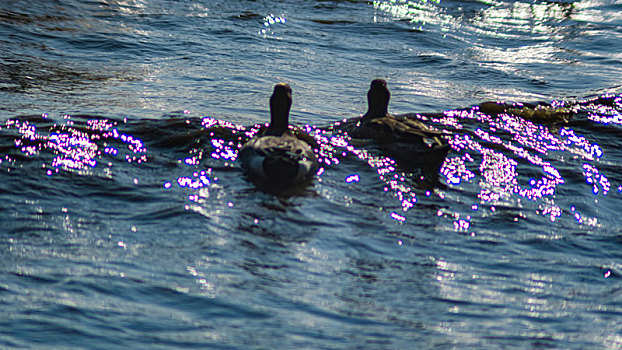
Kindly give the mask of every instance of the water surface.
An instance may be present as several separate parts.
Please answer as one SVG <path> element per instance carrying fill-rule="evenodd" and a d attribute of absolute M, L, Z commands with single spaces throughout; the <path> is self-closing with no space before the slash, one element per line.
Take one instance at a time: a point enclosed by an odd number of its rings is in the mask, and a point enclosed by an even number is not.
<path fill-rule="evenodd" d="M 0 348 L 253 348 L 360 349 L 459 348 L 621 348 L 620 232 L 622 92 L 620 87 L 622 40 L 622 4 L 618 1 L 238 1 L 57 1 L 41 2 L 6 1 L 0 4 L 0 268 Z M 314 183 L 295 196 L 278 196 L 260 191 L 245 179 L 236 160 L 237 150 L 255 124 L 268 121 L 267 103 L 274 83 L 285 81 L 294 89 L 291 121 L 309 130 L 320 143 L 322 167 Z M 338 120 L 357 116 L 366 109 L 365 95 L 371 79 L 386 78 L 392 91 L 390 111 L 421 120 L 444 132 L 452 148 L 436 181 L 421 181 L 419 172 L 407 173 L 375 149 L 354 144 L 324 128 Z M 523 112 L 491 114 L 476 106 L 484 101 L 539 102 L 569 111 L 570 121 L 533 121 Z M 215 124 L 226 132 L 209 134 Z"/>

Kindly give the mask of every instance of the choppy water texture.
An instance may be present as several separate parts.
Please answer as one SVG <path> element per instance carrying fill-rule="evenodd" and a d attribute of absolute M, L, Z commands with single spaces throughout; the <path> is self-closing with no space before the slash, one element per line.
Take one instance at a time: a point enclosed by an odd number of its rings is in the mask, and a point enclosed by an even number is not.
<path fill-rule="evenodd" d="M 127 348 L 303 349 L 525 348 L 622 348 L 622 239 L 621 224 L 622 160 L 622 1 L 152 1 L 56 0 L 43 2 L 3 1 L 0 5 L 0 348 Z M 322 166 L 315 182 L 296 196 L 279 196 L 259 191 L 245 179 L 235 158 L 240 145 L 268 118 L 267 103 L 273 85 L 283 80 L 293 87 L 292 121 L 309 131 L 319 141 Z M 333 122 L 364 113 L 369 82 L 378 76 L 387 79 L 392 92 L 391 111 L 421 120 L 444 133 L 451 149 L 437 179 L 407 172 L 373 148 L 356 143 L 328 128 Z M 563 113 L 563 118 L 538 118 L 537 101 Z M 484 101 L 507 101 L 506 111 L 496 111 Z"/>

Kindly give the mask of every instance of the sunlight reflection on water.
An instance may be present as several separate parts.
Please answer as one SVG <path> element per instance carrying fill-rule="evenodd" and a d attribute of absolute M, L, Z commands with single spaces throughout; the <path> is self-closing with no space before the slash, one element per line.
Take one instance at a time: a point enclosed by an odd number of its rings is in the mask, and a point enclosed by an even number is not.
<path fill-rule="evenodd" d="M 562 153 L 567 152 L 581 157 L 587 161 L 596 161 L 604 154 L 599 146 L 576 134 L 574 130 L 565 126 L 555 128 L 556 132 L 551 131 L 551 127 L 538 124 L 509 113 L 490 115 L 480 112 L 477 106 L 466 110 L 447 111 L 441 116 L 437 115 L 431 116 L 416 115 L 417 118 L 456 130 L 453 134 L 448 133 L 446 137 L 455 152 L 445 160 L 440 173 L 448 186 L 472 186 L 473 179 L 480 178 L 478 182 L 480 203 L 471 203 L 470 208 L 474 213 L 485 208 L 493 213 L 499 204 L 515 206 L 520 204 L 520 197 L 537 204 L 535 213 L 554 221 L 562 215 L 564 210 L 554 203 L 557 188 L 566 183 L 553 161 L 542 157 L 551 158 L 551 152 Z M 380 155 L 367 148 L 361 148 L 351 144 L 351 140 L 347 135 L 335 134 L 319 127 L 306 125 L 301 128 L 312 135 L 318 143 L 317 155 L 323 167 L 318 172 L 319 182 L 327 167 L 338 166 L 344 158 L 352 156 L 376 171 L 378 179 L 385 184 L 383 191 L 391 194 L 401 204 L 402 212 L 390 212 L 388 217 L 402 223 L 408 219 L 405 213 L 416 206 L 418 189 L 412 185 L 419 175 L 403 172 L 393 159 Z M 235 160 L 235 155 L 245 138 L 251 138 L 258 129 L 258 125 L 248 129 L 225 122 L 209 118 L 202 123 L 206 129 L 211 130 L 216 126 L 244 135 L 234 140 L 212 139 L 211 144 L 215 150 L 211 153 L 213 159 Z M 599 173 L 597 166 L 586 163 L 582 171 L 587 183 L 593 186 L 593 193 L 606 195 L 611 187 L 606 176 Z M 441 211 L 439 213 L 452 219 L 456 231 L 468 232 L 471 227 L 471 215 Z M 344 182 L 351 184 L 359 184 L 362 174 L 356 173 L 345 176 Z M 428 191 L 423 194 L 444 199 L 443 191 Z M 465 123 L 470 124 L 473 119 L 480 125 L 469 132 Z M 534 176 L 534 169 L 540 169 L 540 176 Z M 580 217 L 573 209 L 573 216 Z"/>
<path fill-rule="evenodd" d="M 604 152 L 599 145 L 566 123 L 539 124 L 509 112 L 486 114 L 477 106 L 462 110 L 454 110 L 428 115 L 415 114 L 406 116 L 422 120 L 444 131 L 446 140 L 452 148 L 439 173 L 441 180 L 431 187 L 418 185 L 425 176 L 416 171 L 412 173 L 403 171 L 396 161 L 379 153 L 374 147 L 356 145 L 347 134 L 335 133 L 329 129 L 310 125 L 299 127 L 314 138 L 318 145 L 316 152 L 321 166 L 317 174 L 317 182 L 321 183 L 329 168 L 338 167 L 347 158 L 359 162 L 375 173 L 375 177 L 383 184 L 381 188 L 398 202 L 401 211 L 388 211 L 388 217 L 399 222 L 408 221 L 407 213 L 419 203 L 421 198 L 434 198 L 445 201 L 448 189 L 475 191 L 478 202 L 466 203 L 463 212 L 440 209 L 437 215 L 451 219 L 455 231 L 471 233 L 473 213 L 495 212 L 500 205 L 530 211 L 553 222 L 566 213 L 582 224 L 597 225 L 597 218 L 584 215 L 571 203 L 560 206 L 556 197 L 558 189 L 567 183 L 559 167 L 568 167 L 571 159 L 577 158 L 581 163 L 576 171 L 582 178 L 593 196 L 607 196 L 613 188 L 622 191 L 622 185 L 612 183 L 609 175 L 601 172 L 599 164 Z M 88 118 L 63 115 L 63 123 L 54 123 L 46 115 L 37 118 L 9 119 L 0 132 L 15 132 L 14 145 L 25 157 L 52 156 L 50 161 L 43 161 L 41 167 L 46 175 L 58 174 L 61 170 L 89 176 L 95 168 L 103 168 L 103 176 L 112 177 L 112 158 L 139 165 L 148 161 L 148 152 L 142 140 L 123 130 L 128 124 L 103 118 Z M 177 163 L 191 168 L 190 172 L 161 183 L 164 189 L 169 190 L 174 186 L 200 192 L 188 194 L 190 202 L 200 203 L 209 197 L 209 191 L 218 181 L 214 167 L 235 168 L 238 151 L 245 142 L 258 132 L 262 125 L 243 126 L 210 117 L 204 117 L 200 119 L 201 133 L 208 140 L 190 149 Z M 590 120 L 599 122 L 603 125 L 620 124 L 620 95 L 605 95 L 598 98 L 601 103 L 590 100 L 577 103 L 575 110 L 581 110 Z M 341 179 L 349 185 L 362 186 L 366 172 L 350 172 Z M 7 153 L 0 165 L 8 168 L 20 165 L 19 161 Z M 138 184 L 139 178 L 133 178 L 134 184 Z M 187 131 L 179 130 L 180 135 Z"/>
<path fill-rule="evenodd" d="M 97 167 L 103 156 L 116 157 L 119 153 L 119 148 L 108 143 L 118 141 L 128 149 L 123 156 L 127 162 L 140 164 L 147 161 L 147 150 L 144 146 L 142 141 L 130 135 L 120 132 L 117 127 L 118 123 L 102 119 L 91 119 L 86 121 L 85 125 L 76 125 L 71 115 L 65 115 L 63 124 L 54 124 L 46 129 L 38 130 L 36 125 L 28 120 L 8 119 L 5 125 L 6 130 L 15 129 L 20 136 L 14 139 L 15 145 L 25 155 L 31 157 L 37 156 L 44 150 L 48 150 L 55 156 L 50 163 L 41 165 L 49 177 L 61 170 L 68 171 L 74 171 L 82 175 L 91 174 L 90 169 Z M 106 171 L 110 171 L 111 163 L 104 165 Z M 42 119 L 47 119 L 47 115 L 43 115 Z"/>

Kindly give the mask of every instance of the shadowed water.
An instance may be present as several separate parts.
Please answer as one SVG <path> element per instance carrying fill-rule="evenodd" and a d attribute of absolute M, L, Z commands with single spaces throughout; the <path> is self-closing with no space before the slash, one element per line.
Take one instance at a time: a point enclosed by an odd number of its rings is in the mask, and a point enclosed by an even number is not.
<path fill-rule="evenodd" d="M 539 2 L 331 1 L 296 2 L 57 1 L 46 3 L 7 2 L 0 7 L 0 113 L 0 348 L 297 348 L 320 349 L 353 348 L 620 348 L 620 228 L 622 96 L 620 92 L 620 4 L 614 1 Z M 276 81 L 287 81 L 293 89 L 292 121 L 316 138 L 321 167 L 313 183 L 291 196 L 262 192 L 246 180 L 236 159 L 238 148 L 268 120 L 267 101 Z M 386 77 L 392 92 L 391 112 L 422 121 L 441 132 L 451 148 L 439 173 L 405 170 L 371 144 L 360 142 L 330 128 L 334 123 L 363 113 L 370 79 Z"/>

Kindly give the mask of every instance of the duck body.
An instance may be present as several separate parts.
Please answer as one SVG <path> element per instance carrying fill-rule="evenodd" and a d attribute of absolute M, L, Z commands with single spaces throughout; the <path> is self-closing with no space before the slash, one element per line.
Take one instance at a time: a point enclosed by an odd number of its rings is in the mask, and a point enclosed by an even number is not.
<path fill-rule="evenodd" d="M 248 178 L 259 185 L 271 189 L 281 189 L 308 183 L 318 171 L 319 165 L 317 158 L 313 149 L 314 141 L 309 135 L 298 129 L 290 128 L 288 120 L 291 103 L 291 88 L 285 84 L 277 84 L 270 100 L 271 116 L 270 126 L 260 129 L 258 133 L 242 146 L 238 154 L 241 165 Z"/>
<path fill-rule="evenodd" d="M 484 102 L 478 105 L 480 111 L 487 114 L 492 115 L 506 114 L 521 117 L 534 123 L 544 124 L 567 123 L 572 118 L 573 112 L 571 108 L 563 107 L 555 107 L 550 104 L 542 102 L 534 104 L 528 103 L 516 103 L 494 102 Z"/>
<path fill-rule="evenodd" d="M 254 137 L 243 146 L 239 153 L 239 157 L 243 168 L 249 178 L 257 182 L 286 186 L 304 183 L 312 179 L 319 167 L 316 156 L 310 144 L 300 139 L 289 130 L 279 135 L 261 134 Z"/>
<path fill-rule="evenodd" d="M 377 79 L 372 82 L 368 95 L 368 101 L 369 107 L 367 113 L 359 117 L 349 119 L 339 125 L 338 129 L 346 133 L 354 139 L 370 139 L 377 145 L 380 151 L 397 161 L 400 166 L 406 170 L 411 170 L 416 167 L 434 171 L 438 171 L 442 165 L 450 148 L 444 141 L 441 132 L 432 129 L 419 120 L 407 118 L 403 116 L 395 116 L 388 113 L 388 105 L 390 94 L 384 80 Z"/>

